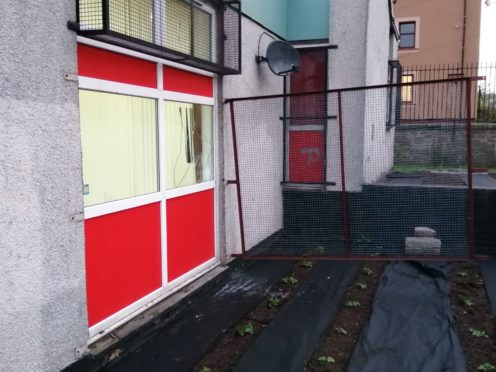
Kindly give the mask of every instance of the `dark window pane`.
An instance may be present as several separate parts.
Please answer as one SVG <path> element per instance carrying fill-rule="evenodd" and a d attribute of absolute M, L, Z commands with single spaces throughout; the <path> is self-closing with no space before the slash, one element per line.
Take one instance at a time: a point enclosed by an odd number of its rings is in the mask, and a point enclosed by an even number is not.
<path fill-rule="evenodd" d="M 408 33 L 415 33 L 415 23 L 411 22 L 407 23 L 400 23 L 400 32 L 401 34 Z"/>
<path fill-rule="evenodd" d="M 414 35 L 401 35 L 400 44 L 400 48 L 414 48 L 415 46 L 415 40 Z"/>

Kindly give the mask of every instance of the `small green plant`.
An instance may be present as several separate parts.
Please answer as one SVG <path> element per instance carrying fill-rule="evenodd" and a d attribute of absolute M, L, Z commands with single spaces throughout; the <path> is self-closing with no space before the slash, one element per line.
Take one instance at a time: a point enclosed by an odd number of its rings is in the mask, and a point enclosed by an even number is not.
<path fill-rule="evenodd" d="M 362 269 L 362 273 L 366 275 L 370 275 L 373 274 L 373 270 L 371 270 L 371 269 L 367 267 L 363 267 Z"/>
<path fill-rule="evenodd" d="M 461 271 L 459 272 L 458 272 L 455 274 L 459 277 L 466 277 L 468 276 L 467 272 Z"/>
<path fill-rule="evenodd" d="M 271 309 L 276 308 L 280 305 L 281 301 L 281 300 L 279 297 L 275 296 L 271 296 L 268 300 L 268 302 L 267 307 Z"/>
<path fill-rule="evenodd" d="M 463 304 L 468 307 L 472 307 L 474 304 L 474 302 L 469 299 L 463 299 Z"/>
<path fill-rule="evenodd" d="M 301 260 L 303 261 L 299 261 L 298 265 L 301 267 L 306 268 L 312 268 L 313 266 L 313 262 L 308 260 Z"/>
<path fill-rule="evenodd" d="M 347 335 L 348 332 L 342 327 L 335 327 L 335 331 L 340 334 Z"/>
<path fill-rule="evenodd" d="M 198 371 L 201 372 L 212 372 L 212 369 L 208 367 L 204 366 Z"/>
<path fill-rule="evenodd" d="M 298 279 L 296 279 L 296 278 L 292 276 L 290 276 L 282 278 L 282 282 L 286 284 L 291 284 L 293 285 L 298 283 Z"/>
<path fill-rule="evenodd" d="M 347 301 L 345 304 L 346 307 L 355 308 L 360 307 L 361 305 L 359 301 L 355 301 L 349 300 L 351 301 Z"/>
<path fill-rule="evenodd" d="M 318 362 L 324 365 L 327 365 L 335 362 L 335 359 L 333 357 L 324 355 L 317 358 Z"/>
<path fill-rule="evenodd" d="M 360 234 L 359 233 L 360 237 L 361 238 L 357 239 L 358 244 L 359 243 L 371 243 L 372 240 L 365 234 L 361 233 Z"/>
<path fill-rule="evenodd" d="M 482 337 L 487 338 L 489 337 L 485 331 L 472 328 L 469 328 L 469 330 L 472 336 L 477 337 Z"/>
<path fill-rule="evenodd" d="M 363 289 L 367 288 L 367 285 L 363 283 L 359 282 L 356 284 L 356 288 L 360 289 L 364 290 Z"/>
<path fill-rule="evenodd" d="M 242 336 L 242 337 L 248 334 L 252 335 L 254 331 L 253 324 L 250 322 L 239 325 L 237 328 L 237 331 L 238 335 Z"/>
<path fill-rule="evenodd" d="M 487 362 L 478 366 L 477 370 L 486 372 L 495 370 L 496 368 L 495 366 L 488 362 Z"/>

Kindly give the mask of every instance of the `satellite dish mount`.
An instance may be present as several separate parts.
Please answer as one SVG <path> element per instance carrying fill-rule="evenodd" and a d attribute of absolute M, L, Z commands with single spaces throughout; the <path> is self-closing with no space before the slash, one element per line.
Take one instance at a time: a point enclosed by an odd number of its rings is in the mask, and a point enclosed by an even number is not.
<path fill-rule="evenodd" d="M 299 54 L 295 48 L 290 44 L 284 41 L 274 40 L 268 45 L 265 57 L 258 55 L 255 58 L 257 65 L 264 62 L 267 63 L 271 71 L 278 76 L 284 76 L 300 70 Z"/>

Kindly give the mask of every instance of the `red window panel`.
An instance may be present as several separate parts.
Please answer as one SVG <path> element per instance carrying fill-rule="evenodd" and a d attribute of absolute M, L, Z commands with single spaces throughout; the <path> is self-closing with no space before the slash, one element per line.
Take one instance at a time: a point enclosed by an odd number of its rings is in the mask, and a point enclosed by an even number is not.
<path fill-rule="evenodd" d="M 166 66 L 163 67 L 163 83 L 164 89 L 177 92 L 208 97 L 213 97 L 213 78 Z"/>
<path fill-rule="evenodd" d="M 92 326 L 147 295 L 162 286 L 161 257 L 160 202 L 90 219 L 85 221 L 88 323 Z"/>
<path fill-rule="evenodd" d="M 324 182 L 324 131 L 289 131 L 289 178 L 290 182 L 301 183 L 320 183 Z"/>
<path fill-rule="evenodd" d="M 215 257 L 214 226 L 214 190 L 207 190 L 167 200 L 167 235 L 168 281 L 176 279 L 202 264 Z"/>
<path fill-rule="evenodd" d="M 82 76 L 141 86 L 152 88 L 157 88 L 157 68 L 154 62 L 147 61 L 121 54 L 82 44 L 78 44 L 78 74 Z"/>

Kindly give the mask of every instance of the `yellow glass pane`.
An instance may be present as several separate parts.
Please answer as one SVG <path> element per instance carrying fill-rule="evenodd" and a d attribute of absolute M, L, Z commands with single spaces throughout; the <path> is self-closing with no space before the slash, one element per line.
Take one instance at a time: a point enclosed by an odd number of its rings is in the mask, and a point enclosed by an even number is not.
<path fill-rule="evenodd" d="M 167 189 L 181 187 L 212 180 L 214 176 L 213 167 L 213 138 L 212 115 L 212 107 L 203 105 L 174 102 L 165 102 L 165 116 L 164 123 L 166 135 L 166 165 Z"/>
<path fill-rule="evenodd" d="M 191 8 L 189 4 L 181 0 L 168 0 L 166 3 L 166 35 L 165 46 L 171 49 L 187 54 L 191 54 Z"/>
<path fill-rule="evenodd" d="M 146 194 L 158 191 L 157 138 L 156 100 L 151 99 L 83 90 L 79 92 L 83 171 L 83 183 L 84 205 L 89 206 Z"/>
<path fill-rule="evenodd" d="M 194 31 L 193 35 L 194 45 L 193 52 L 194 56 L 198 57 L 205 60 L 212 60 L 211 45 L 211 36 L 212 32 L 211 25 L 211 14 L 208 13 L 200 9 L 194 7 Z"/>
<path fill-rule="evenodd" d="M 148 42 L 153 42 L 153 0 L 109 0 L 109 6 L 110 30 Z"/>
<path fill-rule="evenodd" d="M 411 102 L 413 99 L 413 88 L 410 84 L 410 86 L 403 86 L 401 92 L 401 97 L 403 102 Z M 403 75 L 402 78 L 402 83 L 409 83 L 413 82 L 413 75 Z"/>

